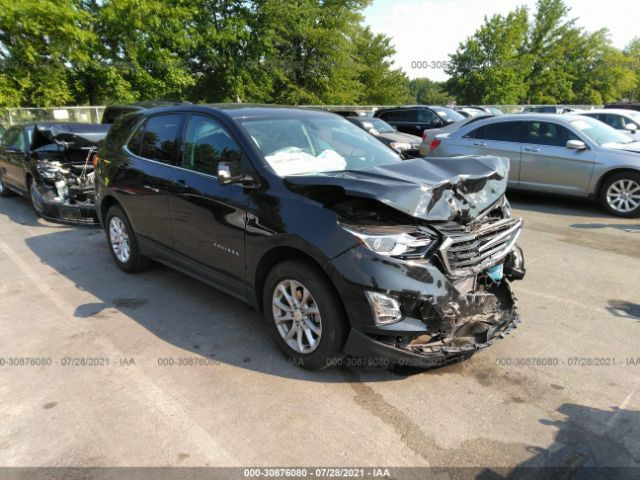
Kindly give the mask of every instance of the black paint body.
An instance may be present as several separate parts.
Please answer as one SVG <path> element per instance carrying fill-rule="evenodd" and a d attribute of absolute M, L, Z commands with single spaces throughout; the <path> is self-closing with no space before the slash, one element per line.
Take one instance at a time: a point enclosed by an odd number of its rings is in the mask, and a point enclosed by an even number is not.
<path fill-rule="evenodd" d="M 436 354 L 417 354 L 395 343 L 398 336 L 414 337 L 429 332 L 430 326 L 421 313 L 421 304 L 425 302 L 438 306 L 453 301 L 466 304 L 444 271 L 435 248 L 422 259 L 410 261 L 378 255 L 361 245 L 357 238 L 340 226 L 343 217 L 332 205 L 342 199 L 348 201 L 352 198 L 339 188 L 340 180 L 333 177 L 317 190 L 303 183 L 314 183 L 310 177 L 297 177 L 300 184 L 278 176 L 270 168 L 255 144 L 235 119 L 256 116 L 320 116 L 332 114 L 303 110 L 236 105 L 216 106 L 182 105 L 127 114 L 116 121 L 101 151 L 96 177 L 97 212 L 104 219 L 109 208 L 117 203 L 125 211 L 134 229 L 143 254 L 206 282 L 261 309 L 262 288 L 268 272 L 277 262 L 291 258 L 302 258 L 317 265 L 334 286 L 344 305 L 351 329 L 344 352 L 358 356 L 379 355 L 398 361 L 431 361 L 435 356 L 443 359 L 484 346 L 483 342 L 464 351 L 440 349 Z M 243 151 L 242 171 L 254 180 L 249 184 L 220 185 L 216 177 L 142 158 L 130 152 L 126 146 L 137 127 L 151 116 L 178 112 L 184 115 L 183 140 L 191 115 L 197 114 L 211 117 L 221 122 Z M 365 295 L 365 289 L 389 292 L 401 298 L 405 317 L 401 322 L 385 326 L 374 325 L 372 312 Z M 377 205 L 399 221 L 427 225 L 431 223 L 425 213 L 421 220 L 364 197 L 357 198 Z M 504 333 L 517 325 L 518 317 L 506 278 L 500 288 L 508 292 L 509 319 L 499 326 Z M 398 201 L 413 187 L 406 182 L 398 184 Z M 489 171 L 478 174 L 488 182 L 496 181 Z M 433 222 L 443 224 L 455 222 L 456 213 L 452 211 L 451 218 Z M 441 196 L 446 189 L 441 186 L 434 191 Z M 504 190 L 495 197 L 503 200 Z"/>

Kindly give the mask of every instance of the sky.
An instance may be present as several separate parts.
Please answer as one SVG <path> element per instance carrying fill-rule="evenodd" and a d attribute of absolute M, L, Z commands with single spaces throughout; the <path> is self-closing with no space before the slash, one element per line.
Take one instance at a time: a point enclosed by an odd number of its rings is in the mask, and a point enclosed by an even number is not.
<path fill-rule="evenodd" d="M 397 52 L 394 58 L 396 68 L 401 68 L 410 78 L 427 77 L 436 80 L 445 80 L 447 76 L 442 67 L 442 62 L 447 61 L 450 54 L 455 52 L 460 42 L 471 36 L 482 23 L 485 15 L 505 14 L 520 5 L 527 5 L 531 13 L 535 11 L 535 0 L 376 0 L 364 11 L 365 23 L 376 33 L 383 33 L 390 36 Z M 570 18 L 576 18 L 578 25 L 589 31 L 595 31 L 605 27 L 609 29 L 611 42 L 618 48 L 623 48 L 636 36 L 640 36 L 640 0 L 565 0 L 566 4 L 571 7 Z M 412 62 L 421 61 L 423 65 L 436 62 L 432 68 L 412 68 Z"/>

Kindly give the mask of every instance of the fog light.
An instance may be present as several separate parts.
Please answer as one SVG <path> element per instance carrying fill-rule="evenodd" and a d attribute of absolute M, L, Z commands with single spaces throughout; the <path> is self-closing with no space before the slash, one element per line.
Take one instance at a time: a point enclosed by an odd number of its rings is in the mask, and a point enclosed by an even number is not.
<path fill-rule="evenodd" d="M 402 315 L 399 302 L 395 298 L 378 292 L 366 291 L 366 295 L 373 312 L 375 323 L 382 325 L 394 323 L 399 321 L 402 319 Z"/>

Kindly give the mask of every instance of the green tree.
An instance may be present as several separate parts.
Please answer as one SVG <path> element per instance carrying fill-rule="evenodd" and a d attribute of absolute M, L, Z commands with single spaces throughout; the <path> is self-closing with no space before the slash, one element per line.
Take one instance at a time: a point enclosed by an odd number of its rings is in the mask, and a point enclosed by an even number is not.
<path fill-rule="evenodd" d="M 612 47 L 606 30 L 589 33 L 576 26 L 576 21 L 569 18 L 570 10 L 563 0 L 538 0 L 535 14 L 530 22 L 525 7 L 520 7 L 505 16 L 497 15 L 489 19 L 468 39 L 460 45 L 456 53 L 451 56 L 451 62 L 447 71 L 451 76 L 446 89 L 464 103 L 526 103 L 541 104 L 572 103 L 605 103 L 624 96 L 625 92 L 633 92 L 638 78 L 632 67 L 632 54 L 625 54 Z"/>
<path fill-rule="evenodd" d="M 273 79 L 273 101 L 286 104 L 319 104 L 326 103 L 341 104 L 354 102 L 360 94 L 360 84 L 357 78 L 358 71 L 355 65 L 353 39 L 362 17 L 359 12 L 368 4 L 368 0 L 298 0 L 287 2 L 280 0 L 263 0 L 258 9 L 265 25 L 263 30 L 271 46 L 264 56 L 263 64 Z"/>
<path fill-rule="evenodd" d="M 399 69 L 394 69 L 389 57 L 395 52 L 388 37 L 374 34 L 362 26 L 362 10 L 371 0 L 37 0 L 0 0 L 0 106 L 34 105 L 45 106 L 75 103 L 102 104 L 154 98 L 181 98 L 207 102 L 228 101 L 271 102 L 297 104 L 398 103 L 406 100 L 408 79 Z"/>
<path fill-rule="evenodd" d="M 523 49 L 531 61 L 525 81 L 528 86 L 526 98 L 526 103 L 543 104 L 554 104 L 560 102 L 570 103 L 574 98 L 573 83 L 576 79 L 573 66 L 577 57 L 584 50 L 578 47 L 582 41 L 581 32 L 575 25 L 575 19 L 567 20 L 569 9 L 562 0 L 539 0 L 535 17 Z"/>
<path fill-rule="evenodd" d="M 635 74 L 632 69 L 628 58 L 620 51 L 610 46 L 606 30 L 601 30 L 592 34 L 585 34 L 577 45 L 578 54 L 571 65 L 575 79 L 573 85 L 574 99 L 575 103 L 584 103 L 601 104 L 616 101 L 625 96 L 624 92 L 632 91 L 636 82 Z"/>
<path fill-rule="evenodd" d="M 632 101 L 636 101 L 640 99 L 640 37 L 635 37 L 624 50 L 625 59 L 625 63 L 629 69 L 633 72 L 634 76 L 633 83 L 627 90 L 623 91 L 623 97 Z"/>
<path fill-rule="evenodd" d="M 409 79 L 401 69 L 394 69 L 391 57 L 396 53 L 389 37 L 381 34 L 375 34 L 367 27 L 360 31 L 356 37 L 355 44 L 356 50 L 355 55 L 358 62 L 358 78 L 361 92 L 356 102 L 363 105 L 369 104 L 379 105 L 402 104 L 411 98 L 409 90 Z"/>
<path fill-rule="evenodd" d="M 126 99 L 180 98 L 184 96 L 188 88 L 196 83 L 187 61 L 193 49 L 192 30 L 194 12 L 190 5 L 180 0 L 113 0 L 104 2 L 98 13 L 100 41 L 102 47 L 93 52 L 99 63 L 95 68 L 101 75 L 100 79 L 105 79 L 125 90 L 117 95 Z M 105 98 L 104 88 L 98 97 Z M 126 95 L 126 89 L 132 93 Z"/>
<path fill-rule="evenodd" d="M 95 37 L 89 28 L 91 17 L 70 0 L 40 0 L 35 2 L 22 0 L 0 0 L 0 59 L 2 63 L 2 69 L 0 73 L 0 106 L 50 106 L 66 104 L 75 101 L 71 85 L 71 80 L 74 66 L 86 64 L 90 59 L 90 52 L 95 43 Z"/>
<path fill-rule="evenodd" d="M 426 78 L 416 78 L 409 81 L 410 103 L 433 105 L 446 105 L 453 102 L 454 98 L 446 92 L 445 88 L 446 86 L 445 82 L 436 82 Z"/>
<path fill-rule="evenodd" d="M 528 14 L 526 8 L 521 7 L 505 16 L 497 15 L 485 19 L 485 24 L 478 29 L 475 34 L 460 45 L 456 53 L 452 55 L 446 70 L 450 77 L 446 85 L 447 91 L 456 97 L 460 103 L 506 104 L 517 103 L 525 96 L 527 90 L 526 75 L 530 64 L 530 60 L 524 48 L 526 43 L 528 28 Z"/>

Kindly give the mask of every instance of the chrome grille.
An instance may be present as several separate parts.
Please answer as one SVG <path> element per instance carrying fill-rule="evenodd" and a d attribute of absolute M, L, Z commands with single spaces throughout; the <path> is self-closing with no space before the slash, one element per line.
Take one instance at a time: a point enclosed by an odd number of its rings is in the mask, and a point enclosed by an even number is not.
<path fill-rule="evenodd" d="M 486 222 L 475 228 L 453 224 L 443 225 L 438 228 L 445 238 L 440 248 L 440 255 L 447 273 L 454 277 L 463 277 L 476 274 L 496 264 L 505 257 L 512 249 L 521 231 L 522 219 L 502 219 L 490 222 Z"/>

